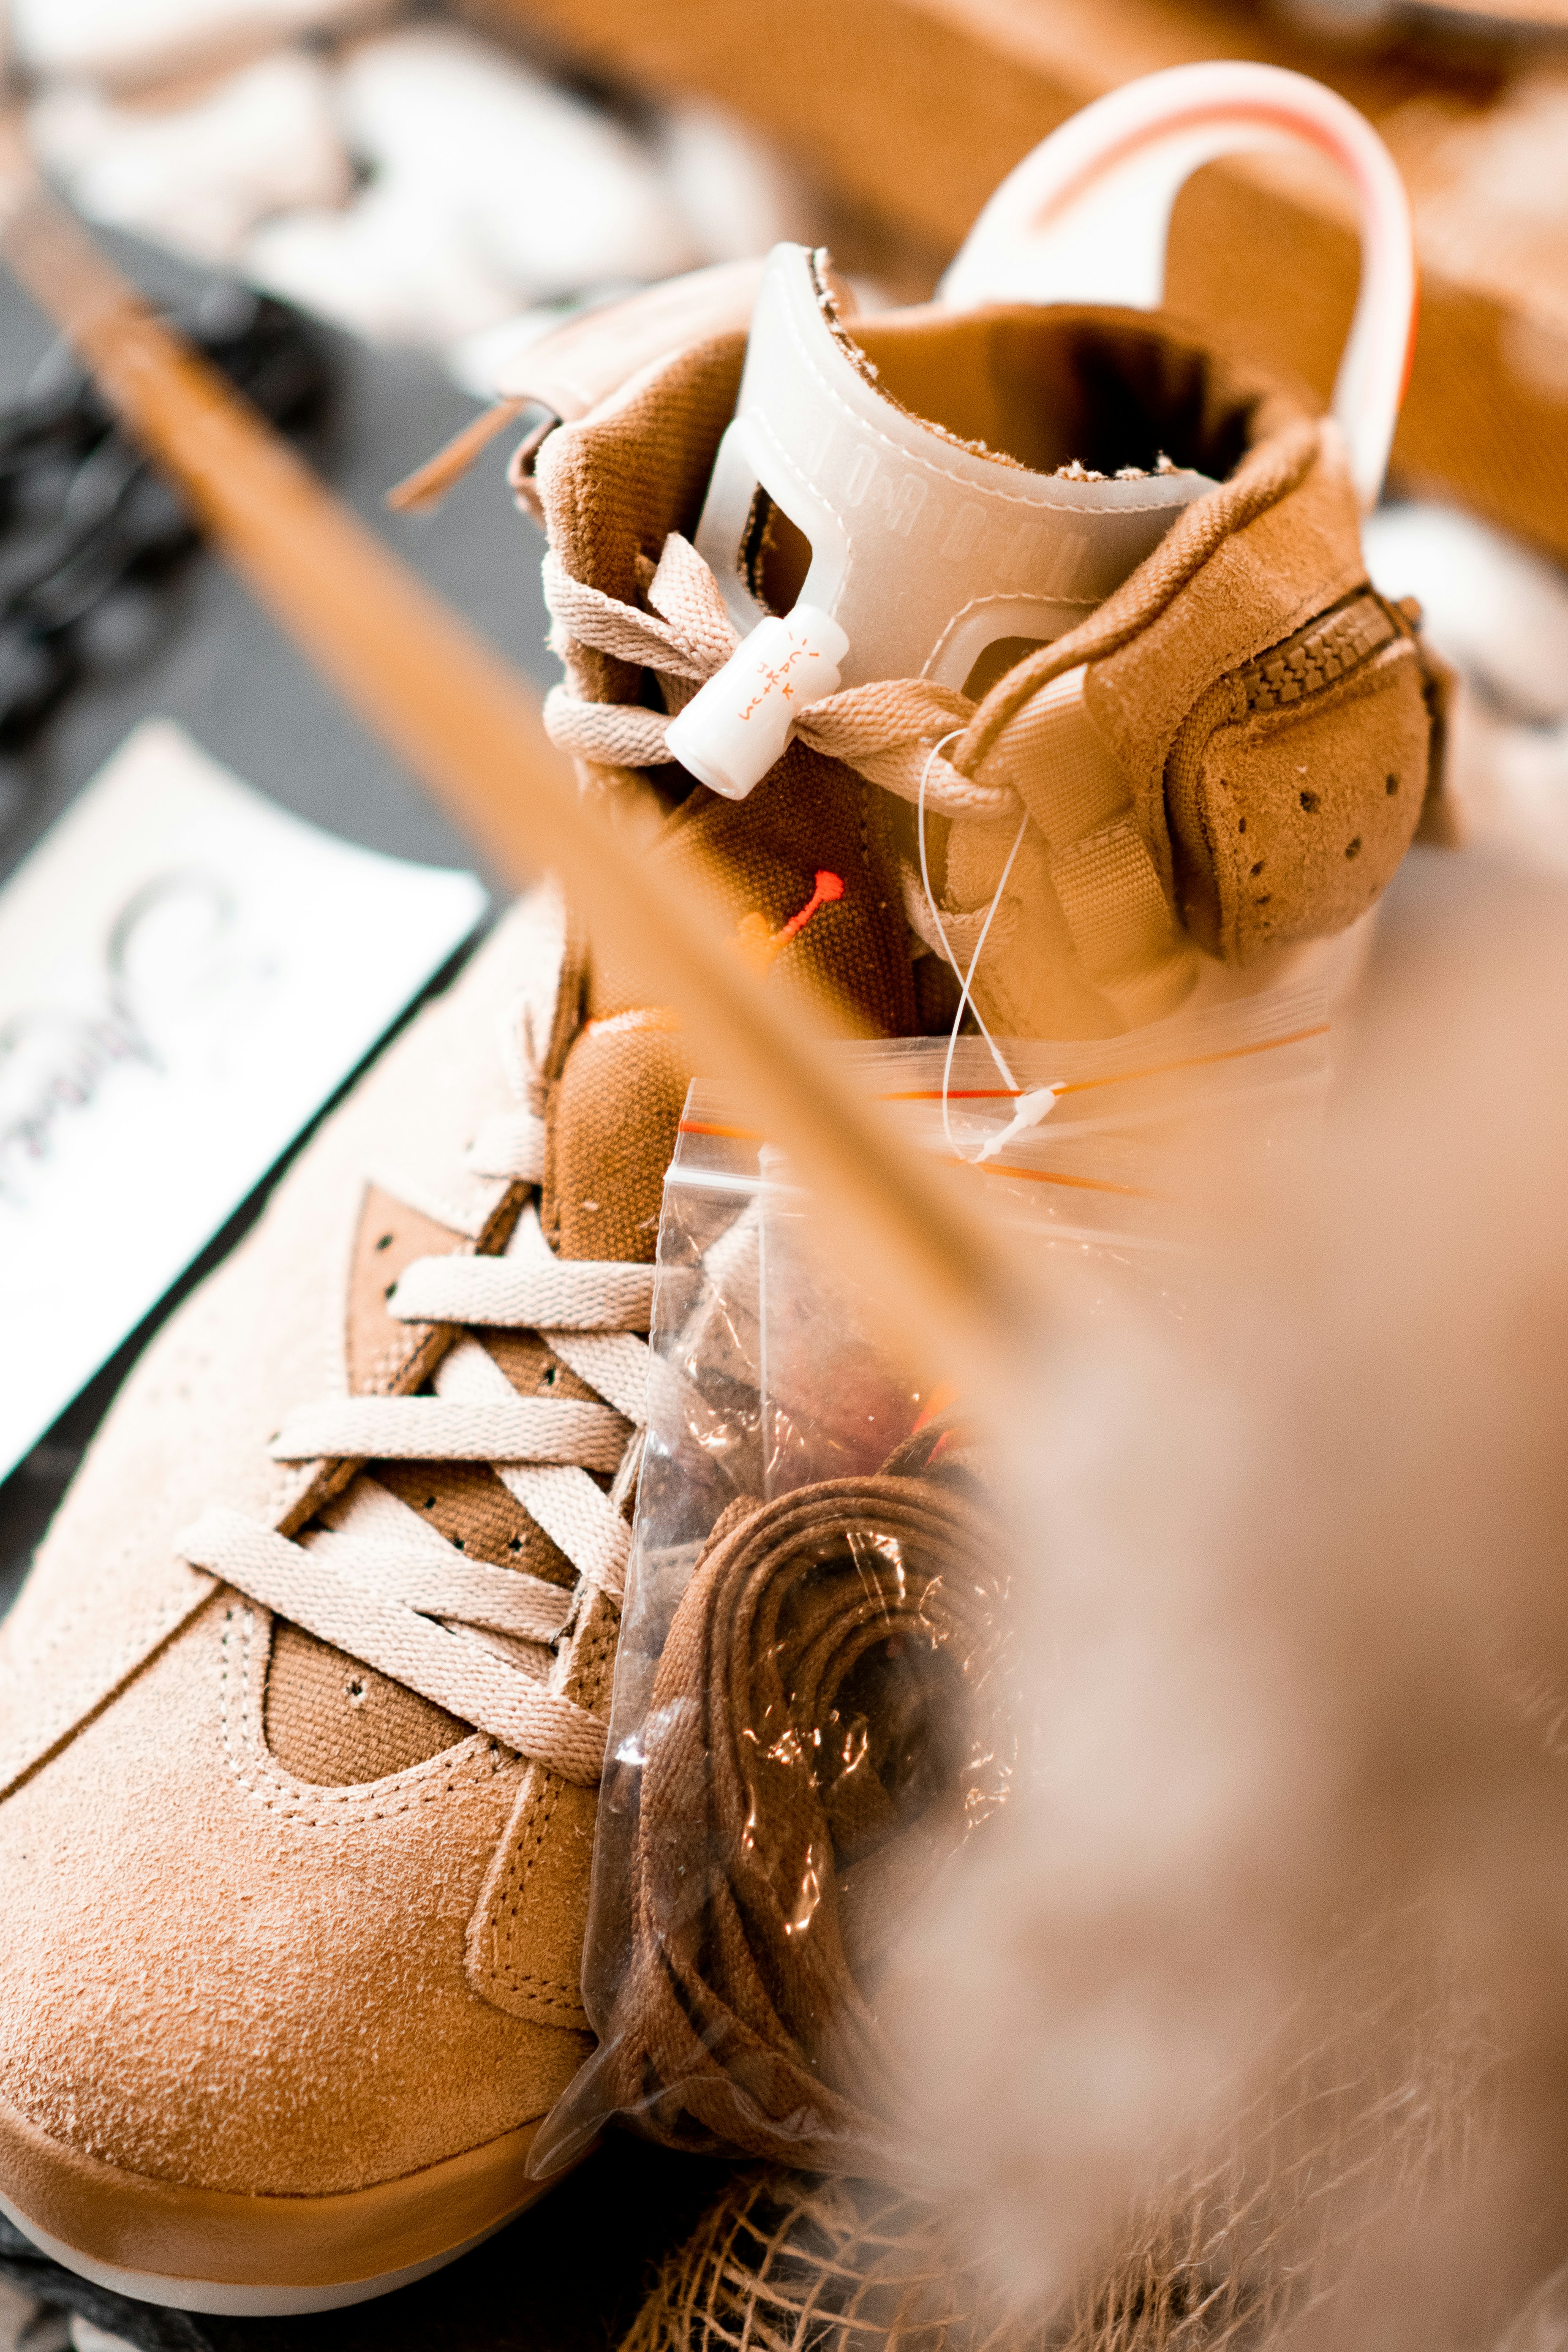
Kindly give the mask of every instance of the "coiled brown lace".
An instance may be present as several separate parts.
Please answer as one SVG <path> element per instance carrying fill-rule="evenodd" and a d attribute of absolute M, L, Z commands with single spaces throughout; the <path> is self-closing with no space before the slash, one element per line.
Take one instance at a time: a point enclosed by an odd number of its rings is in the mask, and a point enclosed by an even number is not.
<path fill-rule="evenodd" d="M 932 1869 L 1005 1791 L 1011 1750 L 1000 1669 L 1005 1596 L 996 1524 L 985 1508 L 942 1477 L 886 1475 L 819 1483 L 760 1507 L 733 1507 L 716 1528 L 679 1607 L 658 1668 L 644 1745 L 629 1961 L 600 2063 L 605 2104 L 637 2111 L 661 2136 L 692 2147 L 719 2145 L 823 2168 L 861 2170 L 887 2149 L 903 2105 L 897 2063 L 870 2000 L 879 1956 Z"/>

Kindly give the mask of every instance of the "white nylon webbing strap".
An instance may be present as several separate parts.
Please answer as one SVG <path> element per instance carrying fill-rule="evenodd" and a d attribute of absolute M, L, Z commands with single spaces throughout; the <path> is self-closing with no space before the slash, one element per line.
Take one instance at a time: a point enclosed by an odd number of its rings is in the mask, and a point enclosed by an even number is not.
<path fill-rule="evenodd" d="M 630 1434 L 626 1420 L 605 1406 L 575 1400 L 521 1399 L 513 1394 L 509 1401 L 473 1405 L 435 1397 L 355 1397 L 322 1400 L 293 1412 L 268 1448 L 274 1459 L 289 1462 L 324 1459 L 577 1463 L 587 1468 L 614 1472 Z"/>
<path fill-rule="evenodd" d="M 1174 1009 L 1194 985 L 1199 970 L 1197 951 L 1178 927 L 1152 856 L 1134 821 L 1131 783 L 1089 719 L 1082 700 L 1086 669 L 1081 666 L 1052 680 L 1027 701 L 1002 729 L 983 763 L 983 773 L 1012 783 L 1049 847 L 1052 880 L 1083 974 L 1135 1025 Z"/>
<path fill-rule="evenodd" d="M 320 1639 L 344 1651 L 525 1757 L 536 1758 L 577 1784 L 595 1785 L 602 1775 L 605 1728 L 598 1719 L 563 1697 L 541 1690 L 477 1642 L 447 1631 L 401 1604 L 344 1581 L 323 1559 L 230 1509 L 211 1509 L 176 1542 L 181 1555 Z"/>
<path fill-rule="evenodd" d="M 1052 881 L 1084 972 L 1135 1026 L 1172 1010 L 1193 986 L 1198 974 L 1194 951 L 1180 938 L 1151 856 L 1130 816 L 1079 841 L 1051 860 Z"/>
<path fill-rule="evenodd" d="M 388 1311 L 399 1319 L 539 1329 L 544 1328 L 582 1331 L 647 1331 L 651 1316 L 654 1270 L 651 1266 L 591 1262 L 451 1256 L 415 1259 L 404 1271 L 388 1303 Z"/>

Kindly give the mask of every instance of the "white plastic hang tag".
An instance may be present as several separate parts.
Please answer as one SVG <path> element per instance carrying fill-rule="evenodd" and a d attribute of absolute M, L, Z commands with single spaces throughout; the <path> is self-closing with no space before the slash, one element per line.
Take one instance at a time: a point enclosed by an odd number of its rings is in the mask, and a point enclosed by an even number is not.
<path fill-rule="evenodd" d="M 849 639 L 832 616 L 802 601 L 784 617 L 770 616 L 754 628 L 722 667 L 671 721 L 666 738 L 670 752 L 700 783 L 731 799 L 743 799 L 784 753 L 792 724 L 805 708 L 837 690 Z"/>
<path fill-rule="evenodd" d="M 1163 299 L 1171 212 L 1183 183 L 1203 163 L 1239 151 L 1306 149 L 1331 157 L 1353 184 L 1361 219 L 1362 272 L 1356 308 L 1334 386 L 1332 411 L 1347 442 L 1355 486 L 1367 510 L 1378 500 L 1406 379 L 1415 320 L 1416 278 L 1410 207 L 1397 167 L 1380 136 L 1354 106 L 1310 78 L 1257 62 L 1224 61 L 1179 67 L 1133 81 L 1082 110 L 1024 159 L 990 198 L 939 289 L 939 300 L 963 310 L 994 301 L 1086 301 L 1153 309 Z"/>
<path fill-rule="evenodd" d="M 845 686 L 922 675 L 962 688 L 980 655 L 1000 638 L 1054 639 L 1092 612 L 1155 547 L 1179 511 L 1213 484 L 1196 472 L 1173 471 L 1123 480 L 1079 480 L 1029 471 L 953 440 L 892 403 L 851 355 L 825 316 L 813 256 L 803 247 L 780 244 L 770 256 L 753 316 L 737 410 L 719 451 L 695 543 L 716 574 L 732 621 L 746 634 L 766 616 L 747 585 L 742 552 L 750 537 L 760 488 L 810 542 L 811 560 L 799 599 L 832 617 L 849 641 L 840 669 Z"/>

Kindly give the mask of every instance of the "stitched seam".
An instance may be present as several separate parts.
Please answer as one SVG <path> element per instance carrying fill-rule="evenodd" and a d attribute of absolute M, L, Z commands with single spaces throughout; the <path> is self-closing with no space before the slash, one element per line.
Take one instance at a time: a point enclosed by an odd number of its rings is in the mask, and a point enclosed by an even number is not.
<path fill-rule="evenodd" d="M 520 1973 L 510 1957 L 510 1939 L 517 1931 L 519 1915 L 531 1875 L 542 1853 L 550 1825 L 558 1805 L 563 1784 L 557 1776 L 545 1769 L 542 1783 L 530 1804 L 528 1818 L 513 1844 L 508 1864 L 509 1900 L 492 1932 L 492 1947 L 499 1947 L 504 1938 L 508 1958 L 497 1969 L 499 1980 L 510 1990 L 520 1990 L 527 1982 L 546 1983 L 564 1993 L 569 1990 L 562 1979 L 526 1970 Z"/>
<path fill-rule="evenodd" d="M 335 1828 L 353 1819 L 379 1820 L 395 1818 L 438 1801 L 462 1786 L 479 1787 L 510 1768 L 514 1759 L 493 1740 L 487 1741 L 480 1754 L 460 1764 L 455 1760 L 484 1736 L 476 1733 L 458 1748 L 410 1769 L 424 1778 L 398 1801 L 374 1795 L 398 1776 L 387 1775 L 380 1781 L 337 1790 L 298 1781 L 278 1770 L 260 1744 L 259 1701 L 264 1677 L 258 1673 L 253 1653 L 258 1616 L 266 1616 L 268 1644 L 272 1615 L 245 1603 L 230 1603 L 220 1640 L 220 1718 L 225 1756 L 232 1779 L 247 1798 L 301 1827 Z M 237 1680 L 232 1657 L 234 1620 L 242 1618 Z"/>
<path fill-rule="evenodd" d="M 574 2017 L 584 2013 L 578 1986 L 561 1978 L 519 1969 L 511 1956 L 511 1940 L 519 1932 L 519 1916 L 528 1891 L 528 1880 L 542 1859 L 546 1839 L 566 1782 L 544 1767 L 538 1768 L 543 1778 L 510 1849 L 506 1872 L 508 1896 L 501 1917 L 493 1918 L 486 1933 L 495 1983 L 504 1990 L 569 2011 Z M 595 1698 L 599 1696 L 606 1664 L 613 1663 L 617 1628 L 606 1622 L 586 1644 L 577 1685 L 578 1703 L 591 1705 L 590 1686 Z M 544 1993 L 529 1991 L 531 1986 L 542 1986 L 560 1998 L 547 2000 Z"/>
<path fill-rule="evenodd" d="M 108 1678 L 96 1687 L 94 1694 L 80 1704 L 57 1706 L 26 1743 L 16 1751 L 17 1760 L 8 1769 L 0 1764 L 0 1799 L 8 1793 L 79 1726 L 110 1702 L 132 1673 L 163 1645 L 207 1601 L 217 1588 L 216 1580 L 208 1580 L 209 1591 L 144 1622 L 142 1630 L 116 1654 Z"/>

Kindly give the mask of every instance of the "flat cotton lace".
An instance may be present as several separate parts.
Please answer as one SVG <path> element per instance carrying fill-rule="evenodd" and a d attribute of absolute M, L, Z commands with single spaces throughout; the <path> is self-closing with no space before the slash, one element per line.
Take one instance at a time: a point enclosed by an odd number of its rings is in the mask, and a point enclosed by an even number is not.
<path fill-rule="evenodd" d="M 671 761 L 666 736 L 669 720 L 723 665 L 742 643 L 710 566 L 681 535 L 670 533 L 657 567 L 643 563 L 647 611 L 615 598 L 570 575 L 553 550 L 543 559 L 544 593 L 558 633 L 552 642 L 561 654 L 572 641 L 650 669 L 658 681 L 666 708 L 662 713 L 636 704 L 591 702 L 559 684 L 545 697 L 544 723 L 557 748 L 598 764 L 641 768 Z M 794 733 L 814 749 L 856 768 L 866 779 L 913 803 L 920 797 L 923 775 L 928 803 L 939 814 L 984 820 L 1021 815 L 1021 803 L 1009 785 L 976 782 L 931 751 L 935 739 L 961 732 L 978 707 L 964 694 L 923 677 L 871 683 L 842 690 L 807 706 L 795 722 Z"/>
<path fill-rule="evenodd" d="M 564 1637 L 595 1590 L 621 1601 L 631 1535 L 619 1506 L 647 1418 L 652 1266 L 556 1259 L 530 1202 L 502 1255 L 419 1257 L 405 1268 L 387 1306 L 404 1322 L 468 1326 L 438 1363 L 426 1396 L 329 1396 L 294 1410 L 270 1444 L 275 1459 L 484 1463 L 571 1562 L 578 1580 L 571 1591 L 521 1569 L 500 1569 L 469 1558 L 375 1479 L 361 1476 L 302 1538 L 292 1539 L 232 1508 L 211 1508 L 180 1540 L 182 1555 L 255 1601 L 517 1751 L 582 1784 L 598 1780 L 605 1753 L 604 1724 L 558 1690 Z M 472 1328 L 530 1329 L 603 1401 L 521 1397 Z M 536 1184 L 542 1175 L 542 1125 L 521 1111 L 489 1124 L 468 1154 L 474 1171 Z M 616 1474 L 607 1494 L 591 1473 Z"/>

